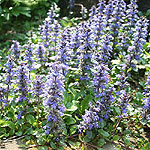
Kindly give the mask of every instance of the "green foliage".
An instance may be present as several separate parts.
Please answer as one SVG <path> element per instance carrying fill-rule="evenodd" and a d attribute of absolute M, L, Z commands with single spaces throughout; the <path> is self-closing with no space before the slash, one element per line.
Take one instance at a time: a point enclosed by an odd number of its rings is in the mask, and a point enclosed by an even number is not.
<path fill-rule="evenodd" d="M 34 1 L 30 0 L 10 0 L 12 1 L 6 0 L 1 0 L 0 3 L 0 31 L 1 35 L 0 37 L 0 41 L 2 41 L 0 44 L 0 48 L 6 48 L 10 47 L 11 41 L 14 40 L 18 40 L 22 42 L 23 43 L 25 43 L 25 41 L 29 35 L 28 32 L 32 30 L 37 31 L 37 29 L 42 22 L 46 15 L 53 2 L 58 3 L 58 0 L 50 0 L 52 1 L 46 0 L 38 0 Z"/>

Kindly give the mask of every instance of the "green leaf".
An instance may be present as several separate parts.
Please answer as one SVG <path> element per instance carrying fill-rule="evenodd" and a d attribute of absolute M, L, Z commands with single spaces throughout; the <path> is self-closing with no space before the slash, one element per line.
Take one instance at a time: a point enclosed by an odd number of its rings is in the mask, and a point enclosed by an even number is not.
<path fill-rule="evenodd" d="M 150 141 L 148 144 L 147 142 L 144 146 L 144 150 L 150 150 Z"/>
<path fill-rule="evenodd" d="M 64 150 L 64 147 L 58 147 L 59 150 Z"/>
<path fill-rule="evenodd" d="M 92 139 L 92 131 L 87 130 L 86 133 L 87 137 L 90 139 Z"/>
<path fill-rule="evenodd" d="M 15 133 L 17 136 L 21 136 L 22 135 L 22 131 L 19 131 Z"/>
<path fill-rule="evenodd" d="M 131 68 L 134 70 L 132 71 L 138 72 L 138 68 L 136 67 Z"/>
<path fill-rule="evenodd" d="M 110 135 L 110 134 L 102 129 L 98 130 L 98 132 L 104 137 L 109 137 Z"/>
<path fill-rule="evenodd" d="M 66 111 L 74 112 L 75 111 L 78 109 L 77 104 L 79 102 L 77 102 L 73 100 L 70 104 L 70 105 L 69 109 L 66 109 Z"/>
<path fill-rule="evenodd" d="M 148 16 L 150 15 L 150 9 L 147 10 L 145 15 Z"/>
<path fill-rule="evenodd" d="M 77 123 L 76 122 L 76 120 L 71 116 L 65 116 L 65 120 L 64 118 L 66 124 L 69 125 Z"/>
<path fill-rule="evenodd" d="M 139 100 L 143 98 L 143 94 L 141 92 L 137 92 L 136 94 L 136 98 L 139 99 Z"/>
<path fill-rule="evenodd" d="M 70 88 L 68 89 L 71 94 L 75 97 L 77 93 L 76 89 L 72 88 Z"/>
<path fill-rule="evenodd" d="M 0 8 L 0 13 L 1 15 L 3 11 L 1 5 Z"/>
<path fill-rule="evenodd" d="M 9 121 L 0 120 L 0 126 L 3 127 L 8 127 L 12 129 L 15 129 L 15 124 L 13 122 Z"/>
<path fill-rule="evenodd" d="M 69 101 L 70 103 L 73 99 L 73 95 L 68 93 L 66 90 L 64 93 L 64 100 L 65 106 Z"/>
<path fill-rule="evenodd" d="M 0 127 L 4 127 L 2 126 L 6 127 L 4 126 L 6 123 L 6 121 L 5 120 L 0 120 Z"/>
<path fill-rule="evenodd" d="M 92 101 L 92 97 L 93 99 L 92 95 L 87 95 L 81 102 L 80 108 L 81 112 L 84 112 L 86 108 L 87 110 L 89 106 L 89 102 Z"/>
<path fill-rule="evenodd" d="M 77 125 L 72 125 L 70 128 L 70 135 L 72 135 L 76 133 L 77 129 Z"/>
<path fill-rule="evenodd" d="M 105 144 L 105 140 L 103 139 L 99 139 L 98 142 L 98 146 L 100 146 L 100 147 L 104 145 Z"/>
<path fill-rule="evenodd" d="M 124 132 L 125 135 L 126 133 L 126 135 L 131 133 L 131 130 L 130 129 L 126 129 Z"/>
<path fill-rule="evenodd" d="M 4 16 L 7 21 L 10 19 L 10 14 L 9 13 L 5 13 Z"/>
<path fill-rule="evenodd" d="M 118 141 L 120 138 L 120 136 L 116 135 L 114 137 L 113 135 L 113 140 L 116 141 Z"/>
<path fill-rule="evenodd" d="M 86 136 L 82 139 L 84 140 L 82 141 L 87 143 L 91 141 L 90 137 L 89 139 L 88 136 Z"/>
<path fill-rule="evenodd" d="M 29 115 L 26 116 L 27 123 L 28 121 L 31 125 L 32 124 L 36 121 L 35 120 L 34 116 L 29 114 Z"/>
<path fill-rule="evenodd" d="M 13 129 L 12 128 L 9 132 L 10 137 L 11 136 L 15 134 L 15 130 Z"/>
<path fill-rule="evenodd" d="M 51 148 L 56 149 L 56 145 L 52 142 L 50 142 L 50 144 Z"/>
<path fill-rule="evenodd" d="M 106 124 L 107 123 L 103 120 L 100 122 L 99 123 L 100 128 L 104 128 Z"/>
<path fill-rule="evenodd" d="M 118 115 L 120 115 L 121 111 L 119 107 L 114 107 L 114 112 Z"/>
<path fill-rule="evenodd" d="M 124 137 L 123 139 L 126 145 L 129 146 L 131 143 L 128 137 Z"/>
<path fill-rule="evenodd" d="M 28 17 L 31 17 L 31 14 L 28 12 L 22 12 L 20 13 Z"/>

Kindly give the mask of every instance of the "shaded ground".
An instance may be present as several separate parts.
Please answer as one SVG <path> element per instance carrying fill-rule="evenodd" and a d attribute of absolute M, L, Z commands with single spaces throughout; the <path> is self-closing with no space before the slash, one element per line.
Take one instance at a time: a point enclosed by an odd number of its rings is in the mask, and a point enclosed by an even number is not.
<path fill-rule="evenodd" d="M 28 149 L 27 148 L 23 148 L 22 145 L 24 144 L 26 143 L 24 143 L 20 140 L 11 140 L 13 141 L 9 141 L 5 143 L 2 143 L 0 146 L 0 150 L 26 150 Z M 116 150 L 115 146 L 112 144 L 109 143 L 105 145 L 102 149 L 103 150 Z M 38 150 L 40 148 L 36 147 L 38 148 L 30 148 L 27 150 L 34 150 Z M 74 150 L 70 148 L 69 148 L 65 148 L 65 150 Z M 90 148 L 89 148 L 89 150 L 95 150 Z M 50 147 L 48 150 L 52 150 Z M 77 148 L 76 150 L 78 150 Z"/>

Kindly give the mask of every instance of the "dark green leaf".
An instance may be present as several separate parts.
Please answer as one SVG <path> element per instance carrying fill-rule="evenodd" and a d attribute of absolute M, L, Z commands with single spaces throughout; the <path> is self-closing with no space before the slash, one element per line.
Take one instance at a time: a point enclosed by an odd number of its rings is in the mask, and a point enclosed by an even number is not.
<path fill-rule="evenodd" d="M 82 141 L 87 143 L 91 141 L 90 137 L 89 139 L 88 136 L 86 136 L 82 139 L 84 140 Z"/>
<path fill-rule="evenodd" d="M 75 124 L 76 122 L 76 120 L 71 116 L 65 116 L 65 123 L 68 125 Z"/>
<path fill-rule="evenodd" d="M 114 137 L 113 135 L 113 140 L 116 141 L 118 141 L 120 138 L 120 136 L 116 135 Z"/>
<path fill-rule="evenodd" d="M 150 150 L 150 141 L 148 144 L 147 142 L 144 146 L 144 150 Z"/>
<path fill-rule="evenodd" d="M 103 120 L 100 122 L 99 123 L 100 128 L 104 128 L 106 124 L 107 123 Z"/>
<path fill-rule="evenodd" d="M 137 92 L 136 94 L 136 98 L 139 99 L 139 100 L 143 98 L 143 94 L 141 92 Z"/>
<path fill-rule="evenodd" d="M 15 133 L 17 136 L 21 136 L 22 135 L 22 131 L 19 131 Z"/>
<path fill-rule="evenodd" d="M 131 143 L 129 138 L 128 137 L 124 137 L 123 139 L 126 145 L 129 146 Z"/>
<path fill-rule="evenodd" d="M 52 142 L 50 142 L 50 144 L 51 148 L 56 149 L 56 145 Z"/>
<path fill-rule="evenodd" d="M 119 107 L 114 107 L 114 110 L 117 115 L 120 115 L 121 112 Z"/>
<path fill-rule="evenodd" d="M 76 133 L 77 129 L 77 125 L 72 125 L 70 128 L 70 135 L 72 135 Z"/>
<path fill-rule="evenodd" d="M 107 132 L 102 129 L 98 130 L 98 132 L 104 137 L 109 137 L 110 136 L 108 132 Z"/>
<path fill-rule="evenodd" d="M 92 131 L 87 130 L 86 133 L 87 136 L 90 140 L 92 137 Z"/>
<path fill-rule="evenodd" d="M 92 95 L 88 95 L 81 101 L 81 105 L 80 108 L 81 112 L 84 112 L 86 108 L 87 109 L 89 106 L 89 102 L 92 101 L 92 97 L 93 99 Z"/>
<path fill-rule="evenodd" d="M 100 146 L 100 147 L 104 145 L 105 144 L 105 140 L 103 139 L 99 139 L 98 142 L 98 146 Z"/>
<path fill-rule="evenodd" d="M 124 132 L 125 135 L 126 133 L 126 135 L 131 133 L 131 130 L 130 129 L 126 129 Z"/>
<path fill-rule="evenodd" d="M 32 124 L 36 121 L 35 120 L 34 116 L 29 114 L 29 115 L 26 116 L 26 120 L 31 124 Z"/>

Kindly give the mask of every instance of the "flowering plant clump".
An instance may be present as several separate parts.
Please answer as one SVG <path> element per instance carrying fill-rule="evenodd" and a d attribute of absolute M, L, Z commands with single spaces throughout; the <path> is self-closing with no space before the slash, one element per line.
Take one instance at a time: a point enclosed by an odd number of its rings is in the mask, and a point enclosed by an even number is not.
<path fill-rule="evenodd" d="M 143 145 L 145 149 L 149 146 L 149 140 L 143 137 L 143 134 L 150 125 L 149 118 L 150 114 L 149 109 L 150 106 L 149 87 L 150 76 L 148 76 L 145 86 L 144 81 L 145 73 L 149 72 L 149 65 L 145 63 L 149 62 L 149 53 L 147 50 L 150 44 L 146 40 L 147 34 L 148 20 L 144 17 L 139 17 L 136 0 L 131 0 L 129 6 L 122 0 L 110 0 L 108 3 L 103 0 L 99 0 L 98 5 L 91 8 L 89 14 L 89 18 L 85 19 L 85 10 L 83 6 L 82 11 L 82 17 L 79 23 L 73 24 L 63 20 L 57 20 L 57 15 L 54 4 L 49 11 L 48 16 L 40 27 L 39 32 L 26 44 L 22 46 L 16 41 L 14 41 L 8 53 L 8 60 L 6 64 L 0 64 L 1 69 L 0 84 L 0 140 L 14 136 L 24 136 L 28 144 L 37 143 L 38 146 L 47 146 L 53 149 L 64 149 L 70 147 L 76 149 L 84 149 L 88 144 L 92 147 L 98 149 L 104 146 L 107 142 L 111 142 L 125 149 L 142 149 Z M 77 5 L 74 1 L 70 1 L 70 5 L 71 9 Z"/>

